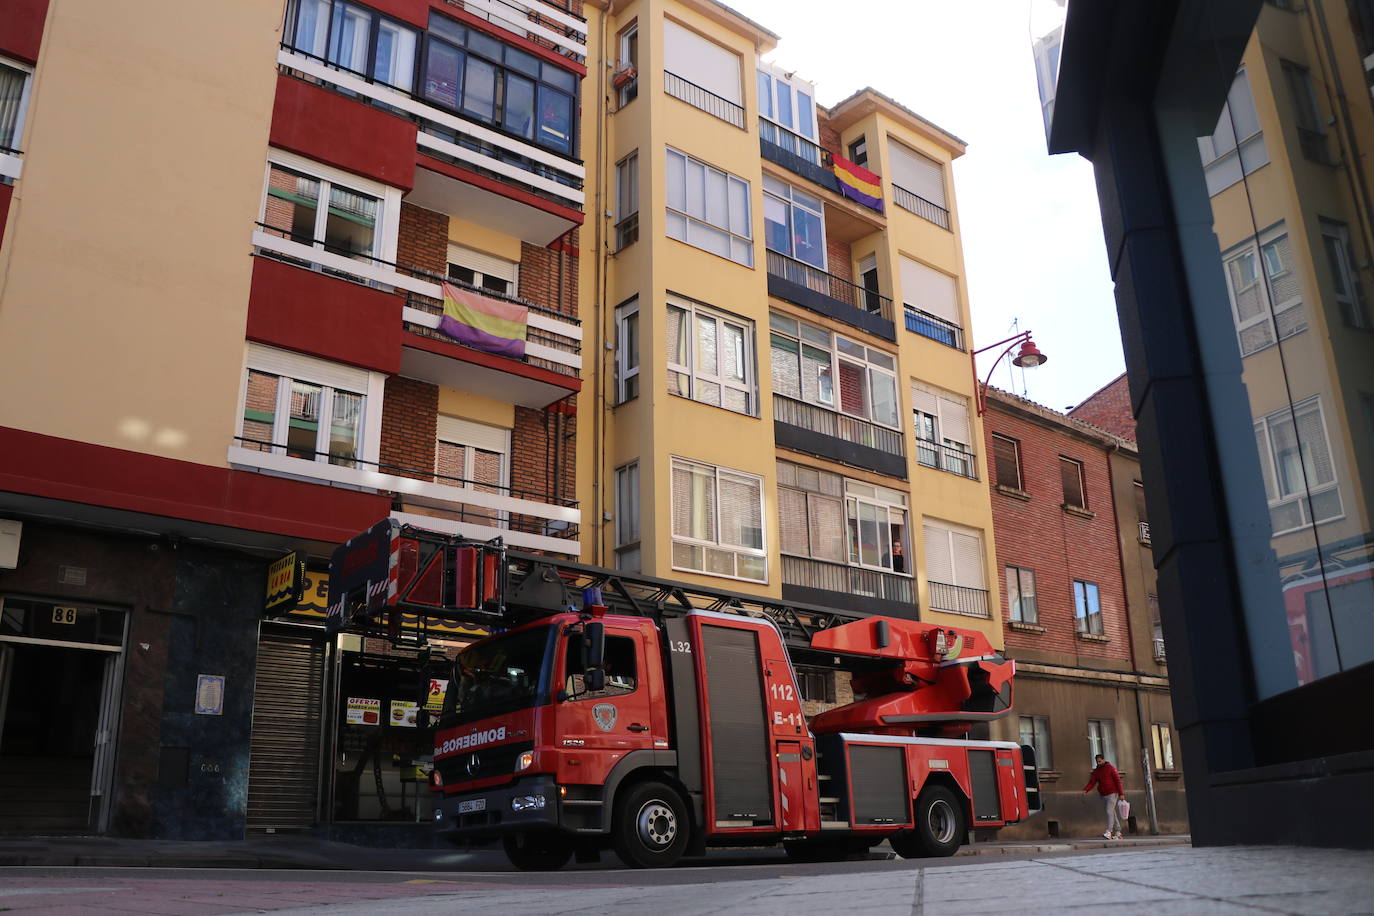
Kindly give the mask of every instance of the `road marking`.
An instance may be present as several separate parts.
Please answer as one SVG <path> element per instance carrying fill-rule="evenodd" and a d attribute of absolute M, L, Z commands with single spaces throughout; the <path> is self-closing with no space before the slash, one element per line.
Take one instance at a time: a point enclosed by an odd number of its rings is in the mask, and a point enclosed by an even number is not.
<path fill-rule="evenodd" d="M 63 888 L 18 888 L 6 889 L 0 888 L 0 896 L 83 893 L 132 890 L 126 887 L 65 887 Z"/>

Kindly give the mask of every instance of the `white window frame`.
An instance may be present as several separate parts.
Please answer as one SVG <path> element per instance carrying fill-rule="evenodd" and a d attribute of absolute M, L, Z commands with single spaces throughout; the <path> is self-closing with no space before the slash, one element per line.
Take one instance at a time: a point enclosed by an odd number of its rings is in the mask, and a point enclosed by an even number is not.
<path fill-rule="evenodd" d="M 1071 589 L 1073 595 L 1075 616 L 1075 627 L 1076 633 L 1095 636 L 1105 636 L 1104 614 L 1100 584 L 1089 580 L 1073 579 Z M 1095 597 L 1097 611 L 1090 612 L 1091 605 L 1088 599 L 1089 587 Z M 1082 601 L 1079 600 L 1080 586 L 1082 586 Z"/>
<path fill-rule="evenodd" d="M 672 555 L 672 569 L 709 576 L 768 584 L 768 536 L 765 512 L 764 481 L 760 475 L 672 455 L 670 462 L 670 489 L 676 486 L 674 471 L 680 468 L 690 471 L 697 470 L 708 472 L 713 479 L 715 512 L 713 527 L 717 538 L 713 541 L 670 533 L 672 542 L 703 548 L 703 557 L 708 549 L 734 554 L 736 574 L 727 574 L 706 569 L 678 565 L 676 555 Z M 757 549 L 725 543 L 719 538 L 722 530 L 721 514 L 720 484 L 722 477 L 732 477 L 756 486 L 759 498 L 760 539 L 761 547 Z M 740 555 L 761 558 L 764 576 L 758 579 L 738 574 Z M 676 506 L 676 493 L 670 492 L 670 506 Z M 670 532 L 676 527 L 675 518 L 671 523 Z"/>
<path fill-rule="evenodd" d="M 367 279 L 379 267 L 389 271 L 396 258 L 402 191 L 398 189 L 277 148 L 269 148 L 264 171 L 264 180 L 258 208 L 258 222 L 265 222 L 271 171 L 273 165 L 300 172 L 331 186 L 336 183 L 377 198 L 379 202 L 377 221 L 373 234 L 373 253 L 367 257 L 384 263 L 373 265 L 366 261 L 360 262 L 375 269 L 358 275 Z M 318 206 L 316 217 L 316 236 L 309 247 L 324 251 L 324 244 L 320 229 L 323 220 L 327 218 L 327 206 Z M 327 202 L 328 197 L 322 186 L 320 200 Z"/>
<path fill-rule="evenodd" d="M 1246 70 L 1242 67 L 1235 76 L 1215 129 L 1211 134 L 1197 139 L 1209 195 L 1214 196 L 1270 162 Z M 1241 108 L 1245 117 L 1255 124 L 1254 130 L 1242 137 L 1235 137 L 1232 127 L 1232 111 Z"/>
<path fill-rule="evenodd" d="M 1277 317 L 1293 309 L 1301 308 L 1303 303 L 1301 294 L 1271 303 L 1275 281 L 1293 273 L 1291 243 L 1284 224 L 1280 223 L 1260 234 L 1258 239 L 1249 239 L 1223 254 L 1223 265 L 1238 346 L 1242 359 L 1306 330 L 1307 325 L 1304 319 L 1281 337 L 1278 332 Z M 1258 286 L 1261 294 L 1261 308 L 1255 316 L 1242 320 L 1237 303 L 1237 296 Z M 1246 350 L 1242 333 L 1255 326 L 1267 327 L 1267 342 Z M 1242 264 L 1249 264 L 1248 271 L 1252 278 L 1244 283 L 1236 275 Z M 1285 260 L 1281 244 L 1288 240 L 1288 254 Z"/>
<path fill-rule="evenodd" d="M 845 478 L 845 495 L 846 553 L 848 565 L 894 575 L 913 576 L 910 546 L 910 515 L 905 494 L 885 487 Z M 905 534 L 901 552 L 906 559 L 904 571 L 896 572 L 891 559 L 893 554 L 890 539 L 885 554 L 888 558 L 888 565 L 865 563 L 862 558 L 862 551 L 857 538 L 850 539 L 850 524 L 857 526 L 861 523 L 859 512 L 859 506 L 865 506 L 886 514 L 887 521 L 884 533 L 889 538 L 894 515 L 898 518 Z"/>
<path fill-rule="evenodd" d="M 846 542 L 847 509 L 845 495 L 845 480 L 841 475 L 821 469 L 779 460 L 777 466 L 778 492 L 787 491 L 801 494 L 807 542 L 805 551 L 789 550 L 783 539 L 783 499 L 779 497 L 779 519 L 780 553 L 838 565 L 847 565 L 848 552 Z M 837 556 L 824 556 L 817 550 L 811 522 L 816 502 L 831 503 L 842 529 L 833 537 L 838 546 Z M 809 487 L 800 481 L 800 473 L 815 473 L 817 487 Z M 827 492 L 825 482 L 831 483 L 832 492 Z"/>
<path fill-rule="evenodd" d="M 639 211 L 639 182 L 638 151 L 634 150 L 615 164 L 616 203 L 615 216 L 615 227 L 616 251 L 622 250 L 638 240 L 639 230 L 637 218 L 634 227 L 634 238 L 626 240 L 627 230 L 625 223 L 631 216 L 638 217 Z"/>
<path fill-rule="evenodd" d="M 828 273 L 828 253 L 824 206 L 820 198 L 795 188 L 787 183 L 765 174 L 764 179 L 765 229 L 767 222 L 767 203 L 770 198 L 781 204 L 785 209 L 788 250 L 784 251 L 768 248 L 791 259 Z M 797 257 L 794 244 L 795 233 L 793 228 L 795 224 L 794 209 L 799 209 L 818 218 L 821 237 L 820 241 L 821 263 L 817 265 Z M 765 232 L 765 246 L 767 247 L 767 233 Z"/>
<path fill-rule="evenodd" d="M 639 25 L 637 19 L 617 33 L 617 48 L 618 58 L 615 71 L 628 67 L 636 70 L 636 76 L 618 90 L 617 107 L 623 107 L 638 96 L 638 39 Z"/>
<path fill-rule="evenodd" d="M 473 478 L 473 450 L 478 449 L 498 454 L 501 458 L 498 488 L 503 496 L 513 496 L 510 490 L 512 459 L 512 430 L 461 418 L 440 415 L 437 419 L 434 467 L 437 476 L 439 443 L 446 443 L 463 447 L 465 451 L 462 483 L 445 480 L 438 481 L 444 485 L 473 490 L 478 487 Z M 502 512 L 500 518 L 505 519 L 507 513 Z"/>
<path fill-rule="evenodd" d="M 1089 746 L 1089 759 L 1095 767 L 1095 756 L 1100 755 L 1120 770 L 1121 762 L 1116 759 L 1115 723 L 1114 719 L 1088 718 L 1087 723 L 1087 734 Z"/>
<path fill-rule="evenodd" d="M 951 472 L 970 479 L 977 479 L 976 453 L 973 449 L 973 425 L 968 398 L 918 380 L 912 380 L 912 407 L 915 436 L 917 442 L 916 457 L 919 465 Z M 969 441 L 965 442 L 947 434 L 960 410 L 963 414 L 963 421 Z M 936 459 L 934 465 L 922 460 L 921 442 L 945 447 L 936 451 Z M 962 470 L 946 466 L 946 459 L 964 465 Z M 933 415 L 928 409 L 932 405 L 936 411 Z M 933 398 L 934 405 L 927 403 Z"/>
<path fill-rule="evenodd" d="M 1004 569 L 1008 606 L 1008 619 L 1013 622 L 1034 625 L 1039 625 L 1038 608 L 1038 592 L 1035 582 L 1035 569 L 1014 564 L 1005 564 Z M 1030 613 L 1027 614 L 1025 595 L 1025 586 L 1028 580 L 1031 590 L 1029 606 Z M 1012 577 L 1015 576 L 1015 593 L 1018 597 L 1013 601 Z"/>
<path fill-rule="evenodd" d="M 642 560 L 640 501 L 640 466 L 637 460 L 615 468 L 614 475 L 615 518 L 613 534 L 617 570 L 640 571 Z"/>
<path fill-rule="evenodd" d="M 1049 716 L 1021 715 L 1018 719 L 1018 737 L 1020 745 L 1031 745 L 1035 753 L 1037 769 L 1053 771 L 1053 759 Z M 1025 740 L 1029 730 L 1031 741 Z"/>
<path fill-rule="evenodd" d="M 24 131 L 33 83 L 34 67 L 8 57 L 0 56 L 0 64 L 24 74 L 23 82 L 13 131 L 12 148 L 16 152 L 10 153 L 0 149 L 0 180 L 16 180 L 21 177 L 23 161 L 22 157 Z"/>
<path fill-rule="evenodd" d="M 1172 771 L 1176 769 L 1176 762 L 1174 756 L 1170 726 L 1166 723 L 1154 722 L 1151 726 L 1151 733 L 1156 770 Z"/>
<path fill-rule="evenodd" d="M 1275 536 L 1302 529 L 1312 524 L 1323 524 L 1344 518 L 1343 501 L 1341 495 L 1324 410 L 1319 397 L 1312 397 L 1294 404 L 1292 409 L 1284 408 L 1256 420 L 1254 424 L 1268 504 L 1272 518 L 1275 511 L 1296 503 L 1300 506 L 1300 523 L 1287 528 L 1273 530 Z M 1294 427 L 1294 435 L 1298 440 L 1299 455 L 1307 487 L 1300 485 L 1286 492 L 1281 488 L 1277 467 L 1279 455 L 1276 449 L 1273 433 L 1274 426 L 1281 422 L 1291 422 Z M 1331 479 L 1327 481 L 1312 481 L 1320 457 L 1309 450 L 1314 443 L 1297 435 L 1297 423 L 1300 418 L 1313 412 L 1317 415 L 1322 434 L 1320 444 L 1325 450 L 1327 462 L 1331 469 Z M 1323 495 L 1332 491 L 1337 493 L 1337 510 L 1334 515 L 1314 520 L 1309 497 Z"/>
<path fill-rule="evenodd" d="M 1366 329 L 1370 326 L 1351 252 L 1348 228 L 1345 224 L 1321 218 L 1322 245 L 1326 256 L 1328 268 L 1331 272 L 1333 297 L 1339 306 L 1343 321 L 1350 327 Z"/>
<path fill-rule="evenodd" d="M 517 299 L 519 288 L 519 263 L 458 244 L 450 241 L 447 250 L 447 264 L 451 267 L 456 266 L 473 272 L 472 286 L 486 293 Z M 503 292 L 485 287 L 484 282 L 488 278 L 502 280 L 508 284 L 507 290 Z"/>
<path fill-rule="evenodd" d="M 669 393 L 746 416 L 758 416 L 759 402 L 757 387 L 755 329 L 752 321 L 670 293 L 665 307 L 679 309 L 685 313 L 683 321 L 688 322 L 687 352 L 678 355 L 686 358 L 686 362 L 666 362 L 669 373 Z M 722 324 L 732 325 L 742 330 L 743 350 L 741 364 L 745 377 L 743 381 L 725 378 L 719 370 L 723 364 L 720 329 Z M 702 318 L 715 322 L 717 329 L 717 370 L 713 375 L 697 367 L 697 323 Z M 720 405 L 702 400 L 699 395 L 701 382 L 718 385 L 722 394 Z M 724 390 L 728 389 L 745 394 L 748 409 L 739 411 L 725 405 Z M 684 374 L 689 382 L 687 394 L 675 390 L 674 379 Z"/>
<path fill-rule="evenodd" d="M 925 517 L 922 521 L 927 580 L 960 587 L 986 590 L 986 543 L 981 530 Z M 944 537 L 944 548 L 948 551 L 951 579 L 962 580 L 970 577 L 962 574 L 957 563 L 954 542 L 955 534 L 976 539 L 978 546 L 979 559 L 976 565 L 976 581 L 963 581 L 943 582 L 943 580 L 929 580 L 930 568 L 929 558 L 933 538 Z"/>
<path fill-rule="evenodd" d="M 682 160 L 683 183 L 678 196 L 682 204 L 680 208 L 672 206 L 674 191 L 671 180 L 665 180 L 666 236 L 750 268 L 754 267 L 754 246 L 752 238 L 752 187 L 749 181 L 671 147 L 666 147 L 665 176 L 671 176 L 674 157 Z M 705 188 L 702 192 L 702 213 L 689 212 L 687 185 L 690 167 L 694 163 L 706 171 L 723 176 L 726 180 L 725 225 L 720 225 L 709 220 L 705 212 L 706 202 Z M 722 254 L 692 240 L 690 228 L 694 225 L 705 227 L 708 232 L 723 233 L 727 240 L 728 254 Z M 730 212 L 730 188 L 735 185 L 742 186 L 744 212 L 738 221 L 746 231 L 743 235 L 735 232 L 730 228 L 734 221 Z M 678 229 L 676 217 L 681 221 L 680 234 L 674 231 Z"/>
<path fill-rule="evenodd" d="M 615 356 L 616 378 L 616 405 L 621 404 L 638 397 L 641 385 L 640 376 L 642 349 L 640 338 L 640 316 L 639 303 L 637 297 L 616 308 L 616 349 Z M 634 391 L 630 392 L 632 380 Z"/>
<path fill-rule="evenodd" d="M 767 78 L 767 95 L 765 104 L 764 79 L 758 79 L 760 117 L 813 143 L 818 142 L 815 90 L 814 82 L 796 78 L 795 71 L 789 72 L 776 65 L 761 62 L 757 68 L 757 76 Z M 780 108 L 778 104 L 779 86 L 786 87 L 793 121 L 792 125 L 785 124 L 778 115 Z M 799 91 L 808 98 L 808 109 L 803 118 L 796 100 Z"/>
<path fill-rule="evenodd" d="M 800 385 L 796 396 L 787 393 L 782 396 L 846 416 L 860 419 L 888 429 L 900 430 L 901 415 L 900 400 L 897 388 L 896 359 L 894 355 L 792 317 L 774 312 L 770 316 L 770 359 L 772 351 L 771 340 L 773 335 L 787 339 L 798 346 L 799 379 L 803 346 L 830 354 L 831 402 L 806 400 L 804 386 Z M 843 409 L 839 373 L 842 360 L 865 371 L 865 399 L 868 415 L 856 414 Z M 873 378 L 877 373 L 890 381 L 896 416 L 893 423 L 872 416 L 876 398 Z M 865 352 L 863 358 L 857 355 L 859 348 Z"/>
<path fill-rule="evenodd" d="M 333 400 L 324 393 L 339 390 L 362 396 L 358 453 L 351 463 L 376 468 L 380 452 L 382 403 L 386 376 L 382 373 L 372 372 L 253 342 L 247 342 L 236 413 L 235 436 L 242 440 L 250 372 L 255 371 L 276 376 L 278 384 L 271 449 L 263 452 L 285 457 L 309 476 L 311 465 L 328 464 L 328 456 L 317 447 L 318 454 L 312 459 L 289 458 L 285 445 L 290 419 L 291 382 L 298 381 L 322 387 L 317 445 L 332 423 Z"/>

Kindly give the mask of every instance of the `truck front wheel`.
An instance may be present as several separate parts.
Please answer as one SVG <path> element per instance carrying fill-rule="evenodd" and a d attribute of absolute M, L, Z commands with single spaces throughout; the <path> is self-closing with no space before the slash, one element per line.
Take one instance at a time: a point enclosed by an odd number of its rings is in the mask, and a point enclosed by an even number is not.
<path fill-rule="evenodd" d="M 927 786 L 915 802 L 915 827 L 892 836 L 889 841 L 894 851 L 903 858 L 952 856 L 962 843 L 966 828 L 964 809 L 957 796 L 947 786 Z"/>
<path fill-rule="evenodd" d="M 539 871 L 555 871 L 566 865 L 575 850 L 572 838 L 551 832 L 529 832 L 506 835 L 503 839 L 503 847 L 512 864 L 520 870 Z"/>
<path fill-rule="evenodd" d="M 627 866 L 642 868 L 668 867 L 674 864 L 687 850 L 690 831 L 690 821 L 685 804 L 674 790 L 660 782 L 644 782 L 626 789 L 616 802 L 613 836 L 613 843 L 618 856 Z"/>

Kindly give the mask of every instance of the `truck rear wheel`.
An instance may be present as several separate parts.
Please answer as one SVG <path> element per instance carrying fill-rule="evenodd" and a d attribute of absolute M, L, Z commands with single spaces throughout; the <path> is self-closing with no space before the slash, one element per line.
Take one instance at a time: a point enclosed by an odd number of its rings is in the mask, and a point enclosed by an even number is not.
<path fill-rule="evenodd" d="M 903 858 L 952 856 L 962 843 L 966 828 L 964 808 L 957 796 L 945 786 L 928 786 L 915 801 L 915 827 L 892 836 L 889 841 L 894 851 Z"/>
<path fill-rule="evenodd" d="M 641 868 L 670 867 L 686 852 L 690 836 L 690 821 L 685 804 L 674 790 L 662 783 L 650 781 L 638 784 L 626 790 L 616 801 L 613 835 L 613 843 L 618 856 L 627 866 Z"/>
<path fill-rule="evenodd" d="M 503 836 L 503 847 L 512 864 L 520 870 L 539 871 L 552 871 L 560 869 L 569 862 L 574 850 L 572 838 L 551 832 L 530 832 Z"/>

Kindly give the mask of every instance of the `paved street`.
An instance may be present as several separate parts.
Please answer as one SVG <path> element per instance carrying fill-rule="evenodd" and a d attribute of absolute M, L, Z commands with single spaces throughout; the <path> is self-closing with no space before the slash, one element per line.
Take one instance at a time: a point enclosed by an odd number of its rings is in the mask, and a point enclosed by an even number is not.
<path fill-rule="evenodd" d="M 839 912 L 920 914 L 971 913 L 1149 912 L 1153 916 L 1176 914 L 1374 914 L 1374 852 L 1279 848 L 1196 849 L 1178 846 L 911 861 L 887 859 L 801 867 L 772 856 L 734 858 L 660 871 L 590 868 L 545 875 L 487 871 L 435 873 L 218 869 L 0 868 L 0 910 L 35 916 L 42 914 L 146 913 L 215 915 L 236 913 L 333 914 L 498 912 L 505 916 L 576 912 L 605 913 L 655 911 L 677 914 Z"/>

